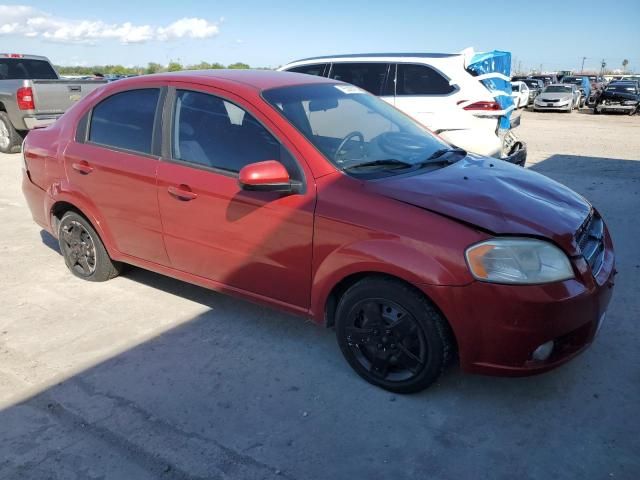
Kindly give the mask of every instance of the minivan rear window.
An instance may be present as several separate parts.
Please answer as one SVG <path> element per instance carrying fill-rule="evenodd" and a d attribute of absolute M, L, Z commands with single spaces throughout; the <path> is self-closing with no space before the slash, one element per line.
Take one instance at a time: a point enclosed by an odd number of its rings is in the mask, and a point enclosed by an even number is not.
<path fill-rule="evenodd" d="M 396 95 L 445 95 L 454 91 L 455 87 L 450 84 L 448 79 L 434 69 L 426 65 L 406 64 L 398 64 L 397 72 Z"/>
<path fill-rule="evenodd" d="M 318 76 L 324 76 L 325 69 L 327 66 L 326 62 L 321 64 L 305 65 L 291 68 L 286 70 L 289 72 L 301 73 Z"/>
<path fill-rule="evenodd" d="M 18 58 L 6 58 L 0 60 L 0 80 L 38 79 L 49 80 L 58 79 L 58 75 L 53 68 L 47 61 L 41 60 Z"/>
<path fill-rule="evenodd" d="M 107 98 L 95 106 L 91 115 L 89 135 L 90 142 L 109 147 L 147 154 L 151 154 L 154 122 L 160 91 L 156 88 L 136 89 L 115 94 Z"/>

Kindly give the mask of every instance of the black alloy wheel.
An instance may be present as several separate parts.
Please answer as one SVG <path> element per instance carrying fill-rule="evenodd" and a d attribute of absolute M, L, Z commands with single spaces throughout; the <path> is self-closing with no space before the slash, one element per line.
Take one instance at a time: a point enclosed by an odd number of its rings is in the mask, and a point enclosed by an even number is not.
<path fill-rule="evenodd" d="M 91 281 L 106 281 L 118 275 L 122 269 L 122 264 L 111 260 L 99 236 L 91 224 L 82 216 L 74 211 L 69 211 L 61 218 L 58 229 L 58 239 L 61 252 L 70 271 L 77 277 Z"/>
<path fill-rule="evenodd" d="M 411 287 L 393 279 L 372 277 L 362 280 L 349 289 L 342 297 L 336 313 L 336 333 L 342 353 L 355 371 L 366 380 L 388 390 L 400 393 L 416 392 L 425 388 L 435 381 L 448 363 L 452 349 L 451 335 L 445 320 L 426 297 Z"/>

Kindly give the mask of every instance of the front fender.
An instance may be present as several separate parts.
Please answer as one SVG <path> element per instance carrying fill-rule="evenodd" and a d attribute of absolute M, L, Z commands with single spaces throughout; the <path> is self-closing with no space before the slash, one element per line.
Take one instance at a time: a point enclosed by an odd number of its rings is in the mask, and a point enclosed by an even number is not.
<path fill-rule="evenodd" d="M 336 285 L 351 275 L 365 273 L 381 273 L 396 277 L 414 285 L 465 285 L 474 281 L 465 265 L 462 251 L 459 259 L 448 258 L 444 255 L 435 255 L 428 252 L 424 244 L 396 238 L 386 239 L 369 239 L 342 246 L 324 257 L 314 269 L 315 273 L 312 282 L 311 315 L 318 322 L 323 322 L 326 303 L 331 292 Z"/>

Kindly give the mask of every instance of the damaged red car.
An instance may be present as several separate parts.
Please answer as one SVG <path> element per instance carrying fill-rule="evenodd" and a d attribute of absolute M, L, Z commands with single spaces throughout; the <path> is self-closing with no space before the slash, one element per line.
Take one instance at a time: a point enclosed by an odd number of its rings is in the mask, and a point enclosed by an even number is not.
<path fill-rule="evenodd" d="M 31 132 L 25 140 L 23 190 L 35 222 L 57 238 L 67 267 L 75 275 L 91 282 L 112 279 L 126 263 L 306 316 L 335 330 L 341 351 L 356 373 L 374 385 L 396 392 L 414 392 L 431 385 L 454 357 L 465 371 L 499 375 L 527 375 L 547 371 L 573 358 L 592 342 L 604 318 L 611 296 L 615 271 L 613 243 L 601 215 L 583 197 L 544 176 L 501 161 L 474 155 L 448 144 L 387 103 L 351 85 L 324 78 L 285 72 L 253 71 L 220 71 L 151 75 L 113 82 L 82 99 L 52 126 Z"/>

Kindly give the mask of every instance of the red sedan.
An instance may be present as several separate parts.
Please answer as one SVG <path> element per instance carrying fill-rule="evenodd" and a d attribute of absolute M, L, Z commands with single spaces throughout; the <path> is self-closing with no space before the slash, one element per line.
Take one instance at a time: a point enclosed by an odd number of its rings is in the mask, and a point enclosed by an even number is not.
<path fill-rule="evenodd" d="M 466 371 L 505 375 L 526 375 L 546 371 L 573 357 L 591 343 L 605 315 L 613 287 L 614 253 L 611 238 L 598 212 L 581 196 L 542 175 L 493 159 L 472 155 L 449 145 L 388 104 L 351 85 L 301 74 L 263 71 L 220 71 L 153 75 L 118 81 L 97 90 L 74 106 L 51 127 L 31 132 L 25 140 L 23 190 L 35 221 L 58 239 L 65 262 L 72 274 L 92 282 L 116 277 L 125 263 L 305 315 L 326 326 L 335 326 L 339 345 L 350 366 L 367 381 L 395 392 L 416 392 L 432 383 L 456 354 Z"/>

